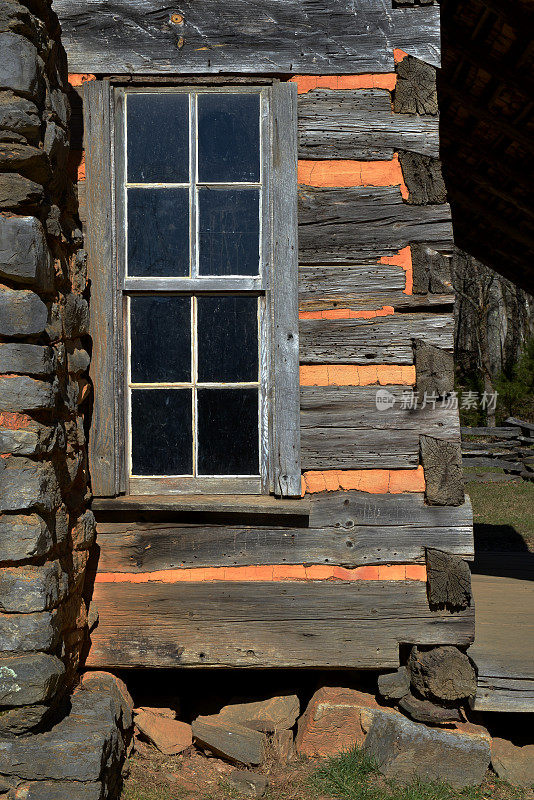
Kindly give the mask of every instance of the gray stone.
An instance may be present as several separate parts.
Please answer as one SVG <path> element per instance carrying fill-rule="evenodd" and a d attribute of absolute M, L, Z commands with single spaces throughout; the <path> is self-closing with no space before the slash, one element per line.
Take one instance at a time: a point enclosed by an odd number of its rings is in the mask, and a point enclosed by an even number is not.
<path fill-rule="evenodd" d="M 436 704 L 427 699 L 421 700 L 410 693 L 403 696 L 399 701 L 399 708 L 416 721 L 434 725 L 439 725 L 457 722 L 461 720 L 460 714 L 457 708 L 446 708 Z"/>
<path fill-rule="evenodd" d="M 9 373 L 42 376 L 48 376 L 53 372 L 55 363 L 53 348 L 31 344 L 16 342 L 8 342 L 10 343 L 0 344 L 0 373 L 4 374 Z"/>
<path fill-rule="evenodd" d="M 4 710 L 0 710 L 0 738 L 10 738 L 30 732 L 45 722 L 51 714 L 51 707 L 47 705 L 30 705 Z"/>
<path fill-rule="evenodd" d="M 0 377 L 0 407 L 3 411 L 14 412 L 39 411 L 49 411 L 54 409 L 57 403 L 59 383 L 56 377 L 52 382 L 38 379 L 24 375 L 6 375 Z"/>
<path fill-rule="evenodd" d="M 55 89 L 51 89 L 47 92 L 45 105 L 47 118 L 53 117 L 57 121 L 66 128 L 68 126 L 70 115 L 70 107 L 66 93 L 57 88 Z"/>
<path fill-rule="evenodd" d="M 28 613 L 0 614 L 0 652 L 52 651 L 59 642 L 61 632 L 60 615 L 55 612 L 46 611 L 39 613 Z"/>
<path fill-rule="evenodd" d="M 35 97 L 39 92 L 41 84 L 41 76 L 44 65 L 38 54 L 36 47 L 24 37 L 10 32 L 2 32 L 0 36 L 0 51 L 2 55 L 0 62 L 0 89 L 9 89 L 21 94 Z"/>
<path fill-rule="evenodd" d="M 59 488 L 53 467 L 50 463 L 42 462 L 34 462 L 26 458 L 11 457 L 0 459 L 0 511 L 14 512 L 34 509 L 43 512 L 51 512 L 59 503 L 60 495 Z"/>
<path fill-rule="evenodd" d="M 492 740 L 491 749 L 491 759 L 492 767 L 500 778 L 515 786 L 530 788 L 534 788 L 534 743 L 522 746 L 517 746 L 506 740 L 497 737 Z"/>
<path fill-rule="evenodd" d="M 264 762 L 266 756 L 267 740 L 265 734 L 235 723 L 220 721 L 213 721 L 209 718 L 196 718 L 192 725 L 193 737 L 197 744 L 207 749 L 216 755 L 234 762 L 250 765 L 258 765 Z"/>
<path fill-rule="evenodd" d="M 39 566 L 33 565 L 27 565 L 12 567 L 5 567 L 0 570 L 0 610 L 4 612 L 19 613 L 29 613 L 49 610 L 56 607 L 66 596 L 68 589 L 68 574 L 62 570 L 60 562 L 56 560 Z"/>
<path fill-rule="evenodd" d="M 263 775 L 256 773 L 247 771 L 235 770 L 226 779 L 228 783 L 232 788 L 245 795 L 256 798 L 260 798 L 264 796 L 267 790 L 268 784 L 267 778 Z"/>
<path fill-rule="evenodd" d="M 402 782 L 410 782 L 414 777 L 437 782 L 446 782 L 457 788 L 481 784 L 490 761 L 490 737 L 479 729 L 475 733 L 466 725 L 463 730 L 446 730 L 428 727 L 422 724 L 413 722 L 394 712 L 375 711 L 363 748 L 364 752 L 375 759 L 381 772 L 388 778 Z"/>
<path fill-rule="evenodd" d="M 55 407 L 57 398 L 56 389 L 52 383 L 40 380 L 24 375 L 9 375 L 0 377 L 0 407 L 3 411 L 14 412 L 46 410 L 50 410 Z"/>
<path fill-rule="evenodd" d="M 33 782 L 25 782 L 20 785 L 8 795 L 8 800 L 101 800 L 105 797 L 103 784 L 100 782 L 93 782 L 83 783 L 76 781 L 37 781 Z"/>
<path fill-rule="evenodd" d="M 0 561 L 9 561 L 14 562 L 36 557 L 45 557 L 54 545 L 52 534 L 46 522 L 36 514 L 24 515 L 18 515 L 2 514 L 0 518 Z"/>
<path fill-rule="evenodd" d="M 24 283 L 35 284 L 40 291 L 50 292 L 54 287 L 54 275 L 43 226 L 34 216 L 7 216 L 3 213 L 0 217 L 0 276 L 7 278 L 18 283 Z"/>
<path fill-rule="evenodd" d="M 42 334 L 45 330 L 47 325 L 48 313 L 47 307 L 36 293 L 26 290 L 14 290 L 1 285 L 0 290 L 0 336 L 33 336 Z"/>
<path fill-rule="evenodd" d="M 10 92 L 0 92 L 0 129 L 14 132 L 19 134 L 31 141 L 35 141 L 39 138 L 41 123 L 37 106 L 32 102 L 26 98 L 18 97 Z"/>
<path fill-rule="evenodd" d="M 408 661 L 412 684 L 419 694 L 433 700 L 452 702 L 458 701 L 475 695 L 477 686 L 476 672 L 468 656 L 453 646 L 440 646 L 427 649 L 420 647 L 412 648 Z"/>
<path fill-rule="evenodd" d="M 21 142 L 0 142 L 0 171 L 4 173 L 6 172 L 19 173 L 39 184 L 46 184 L 50 181 L 52 174 L 49 159 L 44 150 L 38 147 Z"/>
<path fill-rule="evenodd" d="M 90 364 L 90 357 L 86 350 L 81 347 L 81 343 L 77 341 L 76 345 L 73 343 L 67 346 L 67 363 L 69 372 L 76 375 L 87 371 Z"/>
<path fill-rule="evenodd" d="M 23 176 L 12 172 L 4 172 L 0 174 L 0 210 L 25 211 L 40 205 L 44 199 L 44 191 L 42 185 Z"/>
<path fill-rule="evenodd" d="M 78 519 L 72 529 L 71 533 L 73 550 L 82 550 L 89 549 L 94 543 L 96 535 L 96 523 L 94 515 L 91 510 L 87 510 Z"/>
<path fill-rule="evenodd" d="M 57 438 L 57 427 L 46 426 L 32 420 L 25 428 L 16 428 L 0 426 L 0 453 L 21 456 L 41 456 L 52 452 L 56 446 Z"/>
<path fill-rule="evenodd" d="M 63 663 L 54 656 L 42 653 L 31 653 L 22 655 L 4 656 L 0 657 L 0 706 L 20 706 L 45 703 L 56 694 L 62 682 L 65 671 Z M 5 768 L 0 752 L 0 774 L 17 774 L 14 770 Z"/>
<path fill-rule="evenodd" d="M 410 692 L 410 679 L 407 667 L 401 666 L 394 672 L 382 674 L 378 676 L 378 688 L 380 695 L 389 700 L 398 700 Z"/>
<path fill-rule="evenodd" d="M 123 730 L 129 730 L 133 724 L 133 718 L 134 702 L 124 682 L 116 676 L 110 673 L 102 671 L 86 672 L 82 677 L 80 687 L 82 692 L 99 693 L 103 695 L 112 697 L 115 704 L 114 709 L 115 719 Z M 78 702 L 87 695 L 80 695 L 78 692 L 75 696 Z"/>
<path fill-rule="evenodd" d="M 63 315 L 63 325 L 64 333 L 67 338 L 77 338 L 78 336 L 87 334 L 89 326 L 89 310 L 87 301 L 79 295 L 70 293 L 65 299 Z"/>

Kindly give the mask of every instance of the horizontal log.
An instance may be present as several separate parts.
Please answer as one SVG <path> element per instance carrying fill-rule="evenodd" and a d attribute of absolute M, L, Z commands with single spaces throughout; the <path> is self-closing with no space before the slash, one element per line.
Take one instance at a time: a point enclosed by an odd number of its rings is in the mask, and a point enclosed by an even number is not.
<path fill-rule="evenodd" d="M 457 410 L 442 408 L 438 402 L 433 410 L 432 405 L 414 410 L 402 407 L 402 398 L 406 390 L 395 386 L 377 388 L 357 387 L 301 387 L 301 456 L 303 469 L 347 468 L 352 469 L 381 468 L 404 468 L 417 467 L 419 463 L 419 434 L 428 434 L 450 441 L 460 441 L 459 423 Z M 377 391 L 388 392 L 393 406 L 387 409 L 377 408 Z"/>
<path fill-rule="evenodd" d="M 99 610 L 99 623 L 91 635 L 92 643 L 87 662 L 89 667 L 175 667 L 180 666 L 237 667 L 346 667 L 363 669 L 394 668 L 399 664 L 399 643 L 468 645 L 474 637 L 474 615 L 472 610 L 454 614 L 430 611 L 426 596 L 426 584 L 416 581 L 363 581 L 352 583 L 309 582 L 248 583 L 187 583 L 167 584 L 95 583 L 93 599 Z"/>
<path fill-rule="evenodd" d="M 476 697 L 470 701 L 471 708 L 476 711 L 485 711 L 513 713 L 534 713 L 534 679 L 521 679 L 506 677 L 491 677 L 478 674 Z"/>
<path fill-rule="evenodd" d="M 437 309 L 442 310 L 446 307 L 454 306 L 455 296 L 448 294 L 436 294 L 420 295 L 406 294 L 402 292 L 394 291 L 389 293 L 371 295 L 358 298 L 353 295 L 340 295 L 335 299 L 328 297 L 315 300 L 304 300 L 299 302 L 299 310 L 303 312 L 339 309 L 368 310 L 375 310 L 387 306 L 392 306 L 395 310 L 412 311 Z"/>
<path fill-rule="evenodd" d="M 350 264 L 371 260 L 375 261 L 382 255 L 392 255 L 410 243 L 424 242 L 439 250 L 452 251 L 453 241 L 450 208 L 448 204 L 417 206 L 404 203 L 398 186 L 374 188 L 317 188 L 299 185 L 299 260 L 302 265 Z"/>
<path fill-rule="evenodd" d="M 437 158 L 439 154 L 439 117 L 428 117 L 393 113 L 391 106 L 391 95 L 387 90 L 371 89 L 354 91 L 317 89 L 298 96 L 299 157 L 311 159 L 338 159 L 391 160 L 394 151 L 406 150 Z"/>
<path fill-rule="evenodd" d="M 93 512 L 151 512 L 194 513 L 211 513 L 229 515 L 235 514 L 266 515 L 281 517 L 288 516 L 308 516 L 310 511 L 309 499 L 277 498 L 270 495 L 204 495 L 169 495 L 121 496 L 113 498 L 94 498 L 92 506 Z"/>
<path fill-rule="evenodd" d="M 211 0 L 203 4 L 193 0 L 182 0 L 176 12 L 163 0 L 115 0 L 112 4 L 94 0 L 56 0 L 56 10 L 61 22 L 64 43 L 71 72 L 88 73 L 121 74 L 138 72 L 143 74 L 282 73 L 332 74 L 393 71 L 393 47 L 401 48 L 418 58 L 439 65 L 439 11 L 435 7 L 410 10 L 391 10 L 391 3 L 383 0 L 331 0 L 321 3 L 298 0 Z"/>
<path fill-rule="evenodd" d="M 452 314 L 401 313 L 369 320 L 357 319 L 301 319 L 299 327 L 300 331 L 300 359 L 302 363 L 363 364 L 413 364 L 413 354 L 412 339 L 421 339 L 428 343 L 449 351 L 453 349 L 453 333 L 454 323 Z"/>

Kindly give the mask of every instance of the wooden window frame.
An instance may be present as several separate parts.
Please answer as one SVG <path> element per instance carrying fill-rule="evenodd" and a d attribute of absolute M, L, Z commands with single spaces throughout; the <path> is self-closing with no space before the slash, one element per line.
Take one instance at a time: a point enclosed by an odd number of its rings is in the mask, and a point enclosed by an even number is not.
<path fill-rule="evenodd" d="M 86 160 L 86 191 L 88 228 L 85 234 L 91 292 L 90 325 L 93 342 L 91 372 L 94 388 L 94 402 L 89 441 L 89 458 L 93 495 L 110 498 L 122 494 L 274 494 L 281 497 L 298 497 L 301 493 L 298 323 L 297 186 L 297 85 L 273 80 L 271 84 L 250 82 L 268 99 L 262 103 L 263 114 L 268 109 L 262 148 L 264 154 L 262 169 L 268 195 L 268 224 L 262 226 L 262 248 L 266 266 L 262 278 L 203 278 L 203 292 L 231 291 L 239 280 L 239 292 L 248 291 L 265 297 L 265 318 L 262 327 L 269 339 L 261 345 L 267 356 L 262 369 L 260 394 L 265 396 L 262 413 L 264 431 L 260 451 L 264 453 L 261 479 L 215 477 L 175 478 L 129 478 L 126 451 L 127 434 L 125 353 L 126 337 L 125 293 L 145 292 L 157 282 L 159 290 L 180 280 L 179 292 L 189 294 L 198 290 L 197 281 L 185 279 L 126 278 L 124 274 L 125 231 L 120 181 L 125 169 L 122 142 L 124 119 L 124 88 L 108 80 L 88 81 L 84 86 L 84 132 Z M 165 87 L 137 84 L 135 90 L 156 91 L 216 91 L 223 88 L 191 79 L 185 87 L 183 80 L 166 82 Z M 243 91 L 243 83 L 224 82 L 225 89 Z"/>

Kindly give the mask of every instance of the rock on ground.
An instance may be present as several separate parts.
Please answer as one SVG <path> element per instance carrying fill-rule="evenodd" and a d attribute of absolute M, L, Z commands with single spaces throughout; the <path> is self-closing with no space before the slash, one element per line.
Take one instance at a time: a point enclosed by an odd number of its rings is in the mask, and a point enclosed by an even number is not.
<path fill-rule="evenodd" d="M 534 787 L 534 744 L 519 747 L 504 739 L 494 738 L 491 747 L 491 764 L 499 777 L 513 785 L 526 788 Z"/>
<path fill-rule="evenodd" d="M 437 782 L 447 782 L 457 788 L 481 784 L 490 761 L 490 737 L 485 729 L 467 723 L 450 730 L 429 728 L 422 724 L 413 722 L 394 712 L 381 710 L 374 713 L 372 722 L 362 749 L 377 761 L 381 772 L 388 778 L 409 783 L 414 777 Z"/>
<path fill-rule="evenodd" d="M 399 700 L 410 692 L 410 676 L 406 666 L 401 666 L 394 672 L 381 674 L 378 678 L 378 689 L 381 696 L 389 700 Z"/>
<path fill-rule="evenodd" d="M 165 716 L 158 715 L 147 710 L 136 715 L 135 722 L 137 730 L 152 742 L 160 752 L 166 755 L 177 755 L 192 745 L 192 732 L 191 725 Z"/>
<path fill-rule="evenodd" d="M 447 708 L 436 704 L 426 699 L 422 700 L 409 693 L 399 700 L 399 708 L 415 721 L 433 725 L 438 725 L 447 724 L 451 722 L 459 722 L 461 719 L 458 709 L 454 708 Z"/>
<path fill-rule="evenodd" d="M 380 708 L 373 696 L 356 690 L 330 687 L 323 687 L 316 692 L 298 723 L 298 730 L 296 738 L 296 752 L 300 755 L 311 757 L 318 756 L 331 756 L 363 743 L 367 726 L 364 718 L 374 713 L 375 709 Z"/>
<path fill-rule="evenodd" d="M 239 763 L 249 765 L 261 765 L 265 759 L 267 750 L 267 738 L 264 733 L 233 722 L 221 720 L 217 717 L 199 717 L 192 723 L 192 731 L 195 742 L 202 747 L 221 757 Z"/>
<path fill-rule="evenodd" d="M 287 730 L 293 727 L 298 717 L 300 710 L 300 703 L 297 695 L 289 695 L 272 698 L 263 701 L 234 704 L 223 707 L 216 717 L 221 720 L 226 720 L 249 726 L 270 733 L 276 730 Z"/>
<path fill-rule="evenodd" d="M 237 770 L 227 777 L 227 781 L 231 787 L 242 793 L 255 798 L 260 798 L 264 796 L 268 786 L 268 782 L 265 776 L 257 773 Z"/>

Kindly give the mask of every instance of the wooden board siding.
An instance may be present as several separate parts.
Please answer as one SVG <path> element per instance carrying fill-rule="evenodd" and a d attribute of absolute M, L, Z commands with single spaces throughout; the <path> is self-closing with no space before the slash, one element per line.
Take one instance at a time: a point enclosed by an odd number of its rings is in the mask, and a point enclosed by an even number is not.
<path fill-rule="evenodd" d="M 351 159 L 390 160 L 398 149 L 408 150 L 437 158 L 439 154 L 439 117 L 424 117 L 416 115 L 394 114 L 392 110 L 390 92 L 378 89 L 364 89 L 356 91 L 317 89 L 298 96 L 299 157 L 310 159 Z"/>
<path fill-rule="evenodd" d="M 425 584 L 417 581 L 368 581 L 331 583 L 318 581 L 307 583 L 292 582 L 272 583 L 95 583 L 93 599 L 99 610 L 99 623 L 91 635 L 92 644 L 87 663 L 91 667 L 174 667 L 178 666 L 241 667 L 344 667 L 365 669 L 394 668 L 399 664 L 399 643 L 468 645 L 473 639 L 473 610 L 457 613 L 429 611 Z"/>
<path fill-rule="evenodd" d="M 309 525 L 287 526 L 279 522 L 229 525 L 215 523 L 206 518 L 203 522 L 177 514 L 163 521 L 141 521 L 138 516 L 116 515 L 98 523 L 99 571 L 107 573 L 138 573 L 181 568 L 244 566 L 264 564 L 331 564 L 348 567 L 384 564 L 425 564 L 425 547 L 441 548 L 467 559 L 473 558 L 472 513 L 469 499 L 463 506 L 447 508 L 426 506 L 423 494 L 371 495 L 365 492 L 350 491 L 312 495 Z"/>
<path fill-rule="evenodd" d="M 99 0 L 56 0 L 55 10 L 60 20 L 70 68 L 73 72 L 119 74 L 136 73 L 149 74 L 266 73 L 271 74 L 310 73 L 334 74 L 362 72 L 391 72 L 393 68 L 393 48 L 399 48 L 439 67 L 440 61 L 439 9 L 435 6 L 406 10 L 392 8 L 391 0 L 330 0 L 322 3 L 298 0 L 210 0 L 201 4 L 196 0 L 182 0 L 176 10 L 163 0 L 116 0 L 111 4 L 104 4 Z"/>
<path fill-rule="evenodd" d="M 428 343 L 452 352 L 453 344 L 454 323 L 452 314 L 422 313 L 413 314 L 404 313 L 367 320 L 363 319 L 300 319 L 300 363 L 381 364 L 413 364 L 412 339 L 422 339 Z"/>
<path fill-rule="evenodd" d="M 381 256 L 392 255 L 412 242 L 423 242 L 439 250 L 450 251 L 453 245 L 452 225 L 449 206 L 445 204 L 430 206 L 412 206 L 403 202 L 399 187 L 363 188 L 315 188 L 299 185 L 299 260 L 302 265 L 348 264 L 377 259 Z"/>
<path fill-rule="evenodd" d="M 301 387 L 301 433 L 302 465 L 304 469 L 326 469 L 401 468 L 416 467 L 419 462 L 419 437 L 422 433 L 451 441 L 460 441 L 460 429 L 457 409 L 442 408 L 440 403 L 417 409 L 403 408 L 403 396 L 406 390 L 392 386 L 381 387 L 381 392 L 388 392 L 394 405 L 387 409 L 376 409 L 376 387 Z"/>

